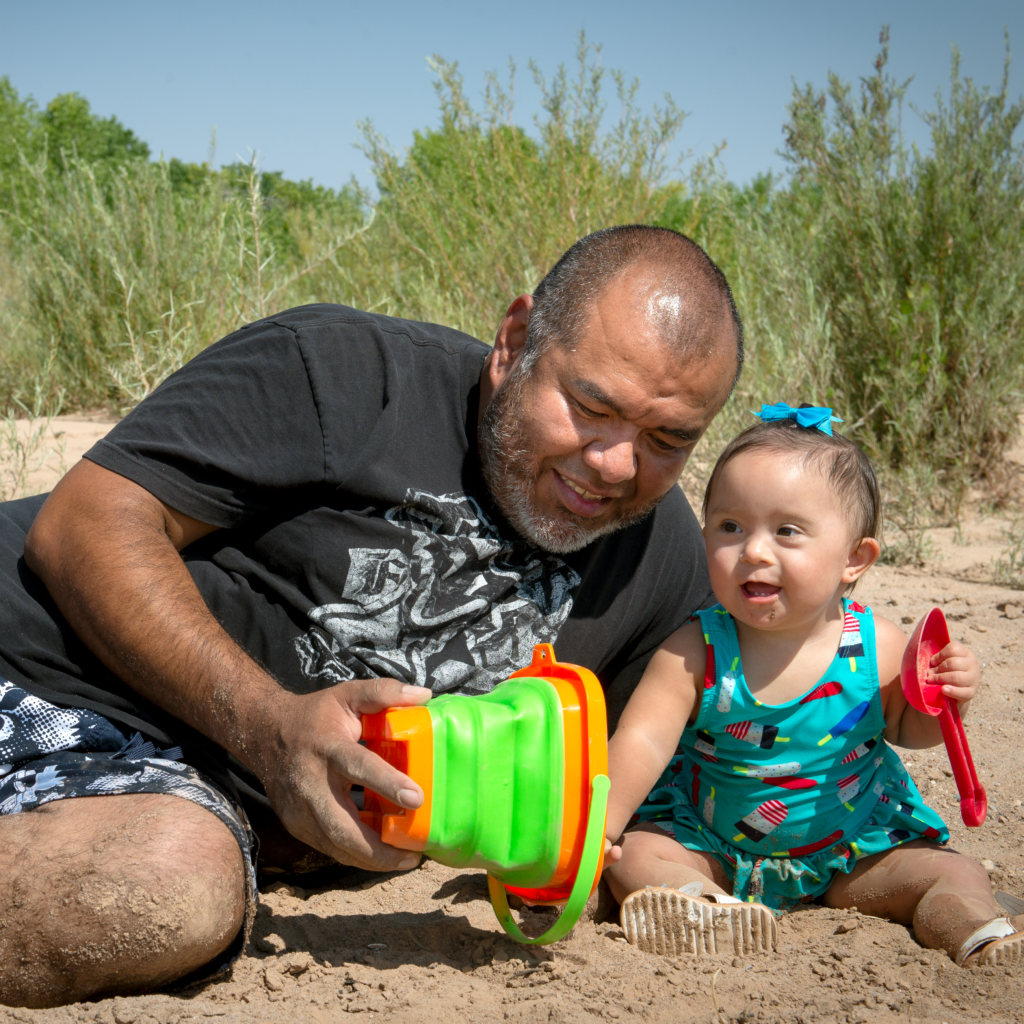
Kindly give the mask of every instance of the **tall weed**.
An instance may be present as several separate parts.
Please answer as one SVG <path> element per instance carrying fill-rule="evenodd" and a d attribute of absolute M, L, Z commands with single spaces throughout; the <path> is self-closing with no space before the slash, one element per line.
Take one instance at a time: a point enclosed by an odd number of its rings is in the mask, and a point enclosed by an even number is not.
<path fill-rule="evenodd" d="M 358 302 L 417 319 L 440 320 L 483 338 L 491 337 L 512 296 L 533 289 L 560 254 L 578 238 L 597 229 L 625 222 L 650 222 L 658 219 L 667 197 L 658 188 L 667 170 L 666 151 L 685 117 L 670 100 L 645 116 L 636 107 L 637 84 L 612 71 L 620 117 L 605 131 L 604 72 L 599 51 L 580 37 L 574 77 L 562 66 L 550 82 L 531 64 L 543 101 L 531 135 L 514 123 L 514 65 L 505 88 L 490 75 L 482 111 L 472 107 L 456 64 L 433 58 L 441 117 L 440 129 L 419 134 L 404 159 L 393 152 L 367 122 L 364 126 L 364 148 L 373 166 L 380 195 L 375 229 L 366 233 L 351 253 L 346 284 Z"/>
<path fill-rule="evenodd" d="M 827 92 L 795 89 L 786 131 L 792 178 L 784 183 L 763 178 L 744 191 L 724 181 L 713 162 L 704 162 L 668 205 L 664 222 L 691 233 L 727 271 L 747 327 L 748 368 L 689 472 L 688 491 L 696 495 L 726 437 L 752 422 L 748 410 L 779 400 L 832 406 L 845 420 L 842 430 L 868 450 L 880 472 L 886 498 L 886 559 L 919 562 L 925 554 L 927 527 L 956 520 L 972 485 L 987 485 L 996 504 L 1013 502 L 1003 454 L 1016 434 L 1024 387 L 1024 148 L 1013 137 L 1024 116 L 1024 102 L 1009 103 L 1006 76 L 994 94 L 960 77 L 958 55 L 954 49 L 948 100 L 938 95 L 934 110 L 922 115 L 932 130 L 932 147 L 926 153 L 905 144 L 901 131 L 903 86 L 887 75 L 887 34 L 872 73 L 855 90 L 832 75 Z"/>
<path fill-rule="evenodd" d="M 795 205 L 812 226 L 795 255 L 812 272 L 835 339 L 832 388 L 849 420 L 857 423 L 856 436 L 884 468 L 899 474 L 926 465 L 935 473 L 935 511 L 955 517 L 973 479 L 994 479 L 1006 445 L 1015 436 L 1024 383 L 1024 147 L 1013 139 L 1024 115 L 1024 102 L 1008 100 L 1009 51 L 1000 89 L 993 93 L 960 76 L 959 55 L 954 49 L 948 101 L 937 95 L 935 109 L 922 115 L 931 130 L 932 148 L 927 153 L 906 145 L 900 129 L 904 86 L 887 74 L 888 38 L 885 32 L 874 72 L 856 92 L 832 75 L 827 96 L 809 88 L 794 93 L 785 149 L 794 169 L 794 185 L 769 216 Z"/>

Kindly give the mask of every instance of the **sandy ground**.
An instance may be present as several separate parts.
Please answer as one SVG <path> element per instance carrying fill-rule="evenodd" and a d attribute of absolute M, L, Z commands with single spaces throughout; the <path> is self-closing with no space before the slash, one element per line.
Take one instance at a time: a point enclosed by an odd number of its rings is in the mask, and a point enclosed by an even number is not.
<path fill-rule="evenodd" d="M 43 1011 L 0 1009 L 0 1022 L 94 1021 L 98 1024 L 179 1024 L 186 1021 L 336 1022 L 348 1013 L 400 1023 L 448 1018 L 468 1022 L 570 1022 L 594 1020 L 695 1021 L 716 1024 L 907 1021 L 940 1023 L 979 1020 L 1024 1022 L 1024 967 L 960 970 L 942 953 L 922 949 L 908 929 L 856 913 L 811 906 L 781 920 L 781 949 L 775 956 L 713 959 L 665 958 L 639 953 L 626 943 L 611 906 L 601 905 L 562 942 L 533 952 L 504 938 L 487 901 L 484 875 L 428 863 L 405 876 L 351 874 L 344 882 L 305 891 L 276 883 L 263 892 L 251 944 L 229 975 L 204 985 L 133 998 L 117 998 Z M 984 666 L 984 686 L 967 719 L 967 733 L 990 802 L 984 826 L 969 830 L 960 822 L 956 792 L 943 748 L 904 754 L 906 764 L 929 802 L 945 815 L 955 847 L 984 862 L 995 886 L 1024 897 L 1024 676 L 1019 672 L 1024 644 L 1024 593 L 991 585 L 991 561 L 1002 551 L 1001 519 L 977 519 L 966 524 L 959 539 L 950 531 L 933 531 L 933 558 L 924 569 L 875 568 L 857 596 L 908 630 L 931 605 L 943 606 L 955 637 L 972 644 Z M 110 426 L 97 417 L 66 417 L 54 423 L 63 432 L 67 466 Z M 36 477 L 40 489 L 53 483 Z"/>

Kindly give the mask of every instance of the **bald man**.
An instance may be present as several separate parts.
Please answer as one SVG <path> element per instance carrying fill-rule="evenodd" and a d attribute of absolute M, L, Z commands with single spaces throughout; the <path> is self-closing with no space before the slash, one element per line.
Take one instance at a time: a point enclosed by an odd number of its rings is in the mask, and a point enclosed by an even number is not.
<path fill-rule="evenodd" d="M 244 946 L 255 905 L 256 869 L 299 872 L 331 862 L 389 871 L 413 868 L 419 857 L 386 845 L 359 821 L 355 784 L 413 809 L 424 799 L 417 784 L 360 746 L 360 715 L 449 692 L 482 693 L 530 661 L 535 642 L 554 642 L 560 659 L 589 666 L 605 685 L 613 722 L 657 646 L 711 597 L 699 527 L 676 483 L 689 455 L 730 392 L 743 360 L 741 323 L 724 277 L 698 245 L 671 230 L 626 225 L 577 241 L 531 294 L 513 300 L 490 347 L 454 330 L 326 305 L 300 307 L 247 326 L 212 346 L 164 383 L 73 468 L 50 495 L 0 505 L 0 1002 L 37 1007 L 160 986 L 192 972 L 225 968 Z"/>

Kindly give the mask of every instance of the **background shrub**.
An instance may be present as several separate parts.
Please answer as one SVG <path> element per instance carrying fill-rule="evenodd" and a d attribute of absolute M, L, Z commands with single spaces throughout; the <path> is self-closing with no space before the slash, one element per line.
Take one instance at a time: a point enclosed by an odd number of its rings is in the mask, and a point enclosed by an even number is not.
<path fill-rule="evenodd" d="M 104 405 L 126 410 L 196 351 L 247 321 L 308 301 L 337 301 L 410 318 L 442 321 L 489 341 L 511 297 L 528 290 L 578 236 L 621 222 L 669 225 L 694 237 L 727 272 L 747 326 L 749 365 L 733 398 L 692 461 L 686 481 L 691 492 L 699 488 L 723 440 L 750 421 L 748 410 L 781 399 L 832 405 L 887 479 L 890 559 L 920 558 L 926 524 L 955 520 L 972 486 L 998 505 L 1013 494 L 1003 454 L 1016 435 L 1024 388 L 1024 153 L 1014 139 L 1024 108 L 1008 96 L 1009 48 L 1001 87 L 995 92 L 962 78 L 954 49 L 949 89 L 923 114 L 932 137 L 926 152 L 907 145 L 901 133 L 904 87 L 887 72 L 888 39 L 885 31 L 872 72 L 854 88 L 831 75 L 826 90 L 795 86 L 785 129 L 786 178 L 761 177 L 742 189 L 724 179 L 714 153 L 684 174 L 665 157 L 685 118 L 670 98 L 646 115 L 635 106 L 636 82 L 601 68 L 599 51 L 581 37 L 575 67 L 547 79 L 531 64 L 542 95 L 541 112 L 527 130 L 513 119 L 514 67 L 504 85 L 490 75 L 480 108 L 469 101 L 456 64 L 434 58 L 441 121 L 399 155 L 366 122 L 362 140 L 376 179 L 374 197 L 353 182 L 338 191 L 290 180 L 257 166 L 150 162 L 145 145 L 115 119 L 97 119 L 81 96 L 58 97 L 43 112 L 0 78 L 0 403 L 8 412 L 48 394 L 49 410 Z M 620 115 L 609 124 L 604 117 L 609 77 Z"/>

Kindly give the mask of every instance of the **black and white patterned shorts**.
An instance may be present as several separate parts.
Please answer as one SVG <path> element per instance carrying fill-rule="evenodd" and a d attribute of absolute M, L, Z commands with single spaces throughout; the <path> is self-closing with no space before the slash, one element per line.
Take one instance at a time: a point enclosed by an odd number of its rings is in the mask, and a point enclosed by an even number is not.
<path fill-rule="evenodd" d="M 107 719 L 91 710 L 57 707 L 0 678 L 0 816 L 30 811 L 56 800 L 90 796 L 154 793 L 177 796 L 207 809 L 228 827 L 240 847 L 245 865 L 246 911 L 242 931 L 225 954 L 201 973 L 206 976 L 227 969 L 242 950 L 250 932 L 256 904 L 256 879 L 254 867 L 254 837 L 241 806 L 194 768 L 183 761 L 181 747 L 159 750 L 138 732 L 129 738 Z"/>

